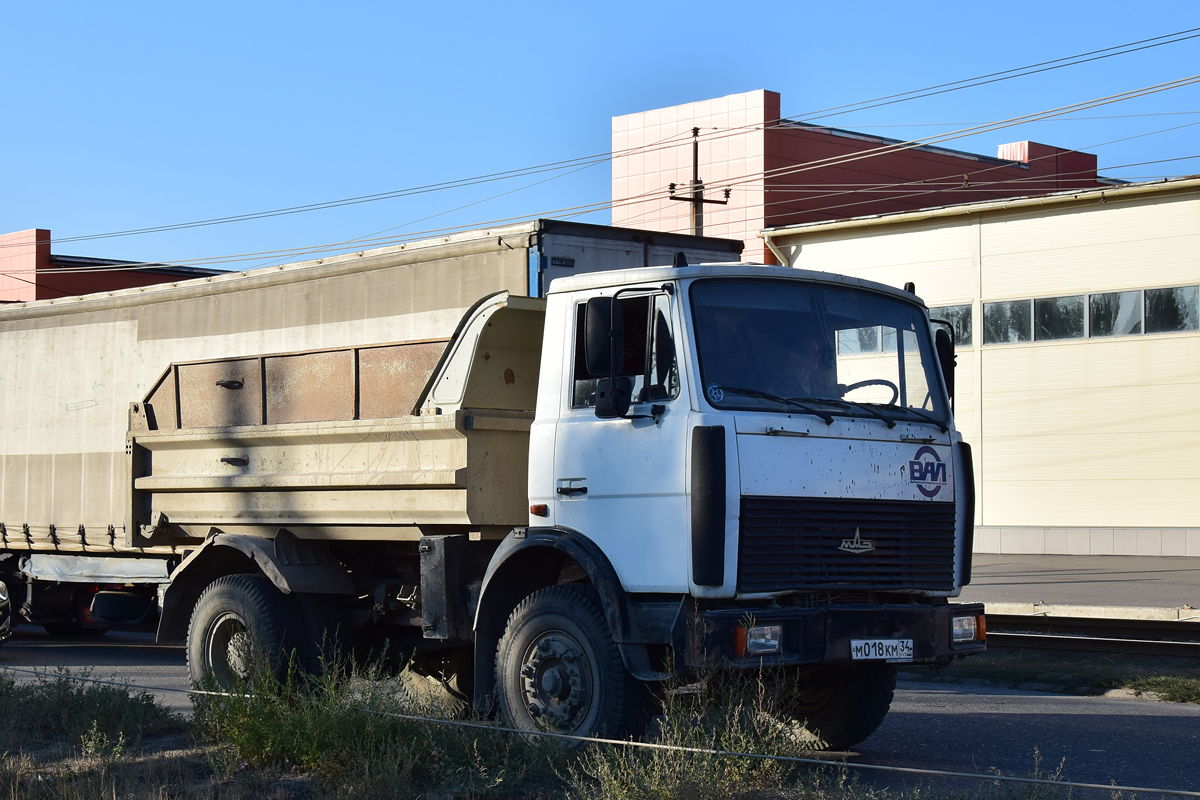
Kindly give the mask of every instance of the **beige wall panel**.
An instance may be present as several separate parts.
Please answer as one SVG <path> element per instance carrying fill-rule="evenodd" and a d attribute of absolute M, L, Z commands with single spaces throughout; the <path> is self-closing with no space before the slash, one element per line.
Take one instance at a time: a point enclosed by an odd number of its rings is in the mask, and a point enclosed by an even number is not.
<path fill-rule="evenodd" d="M 974 296 L 973 223 L 963 221 L 946 227 L 930 225 L 905 227 L 896 231 L 880 231 L 871 236 L 859 238 L 861 230 L 806 238 L 793 265 L 800 268 L 847 274 L 899 287 L 909 281 L 915 282 L 918 294 L 930 304 L 939 304 L 968 301 Z"/>
<path fill-rule="evenodd" d="M 127 478 L 125 461 L 122 453 L 84 453 L 83 458 L 85 478 L 82 487 L 82 499 L 81 518 L 91 537 L 91 529 L 99 527 L 105 528 L 110 524 L 117 525 L 112 520 L 123 518 L 124 508 L 114 508 L 112 504 L 114 496 L 124 496 L 124 488 Z"/>
<path fill-rule="evenodd" d="M 22 524 L 28 520 L 25 510 L 25 489 L 28 473 L 26 468 L 28 456 L 24 454 L 4 456 L 4 481 L 0 498 L 0 521 L 7 527 L 9 535 L 20 532 Z"/>
<path fill-rule="evenodd" d="M 1197 255 L 1200 250 L 1200 200 L 1189 198 L 1154 202 L 1149 199 L 1067 209 L 1042 209 L 1022 215 L 989 216 L 981 226 L 982 290 L 984 300 L 1031 297 L 1182 284 L 1198 282 Z"/>
<path fill-rule="evenodd" d="M 983 349 L 984 411 L 982 477 L 986 490 L 983 505 L 983 524 L 995 526 L 1171 527 L 1193 525 L 1200 509 L 1200 335 L 1178 335 L 989 348 Z"/>
<path fill-rule="evenodd" d="M 52 480 L 47 483 L 47 488 L 51 493 L 51 519 L 76 519 L 81 521 L 85 518 L 82 502 L 83 498 L 84 464 L 83 454 L 77 453 L 51 455 Z M 71 528 L 72 533 L 79 528 L 77 524 Z"/>

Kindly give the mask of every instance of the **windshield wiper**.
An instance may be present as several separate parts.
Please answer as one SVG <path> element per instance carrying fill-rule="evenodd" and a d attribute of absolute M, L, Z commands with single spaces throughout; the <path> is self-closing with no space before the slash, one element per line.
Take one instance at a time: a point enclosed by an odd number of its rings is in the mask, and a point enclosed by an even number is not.
<path fill-rule="evenodd" d="M 828 425 L 832 425 L 834 421 L 834 416 L 816 409 L 796 399 L 783 397 L 755 389 L 717 385 L 720 390 L 749 397 L 776 402 L 797 408 L 809 414 L 819 417 Z"/>
<path fill-rule="evenodd" d="M 948 432 L 949 428 L 946 424 L 927 412 L 915 408 L 904 406 L 896 406 L 895 408 L 917 416 L 937 426 L 942 433 Z"/>
<path fill-rule="evenodd" d="M 822 402 L 840 406 L 844 408 L 856 408 L 866 412 L 885 423 L 889 429 L 895 428 L 896 422 L 891 418 L 886 416 L 868 405 L 842 399 L 822 399 Z"/>

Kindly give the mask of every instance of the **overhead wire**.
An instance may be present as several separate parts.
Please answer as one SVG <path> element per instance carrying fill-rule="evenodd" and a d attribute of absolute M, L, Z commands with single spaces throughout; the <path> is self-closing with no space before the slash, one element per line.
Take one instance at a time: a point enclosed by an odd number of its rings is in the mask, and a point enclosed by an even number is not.
<path fill-rule="evenodd" d="M 888 143 L 883 146 L 852 154 L 827 158 L 716 182 L 713 188 L 732 187 L 761 178 L 785 175 L 847 163 L 903 150 L 932 146 L 936 144 L 1030 122 L 1038 121 L 1193 84 L 1200 81 L 1197 75 L 1044 111 L 971 127 L 930 138 Z M 322 245 L 195 259 L 172 261 L 176 265 L 216 264 L 246 261 L 257 258 L 313 254 L 374 241 L 360 238 Z M 532 215 L 566 214 L 568 219 L 633 203 L 662 191 L 662 187 L 632 197 L 564 208 Z M 415 241 L 414 237 L 530 219 L 531 214 L 484 222 L 411 233 L 407 236 L 374 242 L 381 245 Z M 164 265 L 160 262 L 142 263 L 55 270 L 59 274 L 116 270 L 159 269 Z"/>
<path fill-rule="evenodd" d="M 661 145 L 649 145 L 553 162 L 539 165 L 404 189 L 238 215 L 231 215 L 196 221 L 53 239 L 53 244 L 163 232 L 239 222 L 411 196 L 436 191 L 465 187 L 553 170 L 570 168 L 582 162 L 604 163 L 617 157 L 662 149 Z M 740 131 L 787 122 L 793 122 L 800 116 L 817 119 L 850 113 L 1010 79 L 1177 43 L 1200 37 L 1200 28 L 1191 28 L 1175 32 L 1010 69 L 857 102 L 779 118 L 775 120 L 727 129 L 717 136 L 736 135 Z"/>

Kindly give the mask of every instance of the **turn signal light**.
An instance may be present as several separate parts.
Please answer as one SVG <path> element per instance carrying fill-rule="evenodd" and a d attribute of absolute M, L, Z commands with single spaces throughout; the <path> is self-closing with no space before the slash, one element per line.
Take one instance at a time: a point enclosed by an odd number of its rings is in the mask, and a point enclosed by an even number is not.
<path fill-rule="evenodd" d="M 782 641 L 782 625 L 775 624 L 748 627 L 738 626 L 734 631 L 734 646 L 737 657 L 766 655 L 780 652 Z"/>
<path fill-rule="evenodd" d="M 548 517 L 549 513 L 549 507 L 545 504 L 534 504 L 530 506 L 530 511 L 531 515 L 541 517 Z"/>

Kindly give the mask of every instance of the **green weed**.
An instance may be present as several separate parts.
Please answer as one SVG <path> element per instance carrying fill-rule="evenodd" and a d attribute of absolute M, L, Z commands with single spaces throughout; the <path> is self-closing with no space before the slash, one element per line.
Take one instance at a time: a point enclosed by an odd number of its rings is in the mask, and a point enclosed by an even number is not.
<path fill-rule="evenodd" d="M 239 691 L 225 698 L 197 698 L 195 721 L 199 738 L 217 745 L 212 766 L 227 775 L 249 768 L 261 771 L 295 771 L 312 776 L 319 793 L 332 798 L 499 797 L 535 795 L 559 787 L 558 771 L 566 754 L 553 744 L 473 729 L 426 723 L 389 716 L 399 714 L 446 720 L 463 717 L 463 706 L 449 697 L 412 689 L 413 676 L 391 677 L 377 665 L 364 668 L 348 665 L 312 679 L 291 668 L 282 679 L 263 673 L 253 675 Z"/>
<path fill-rule="evenodd" d="M 185 721 L 160 706 L 148 692 L 133 694 L 119 687 L 90 684 L 76 680 L 64 669 L 53 677 L 40 677 L 29 683 L 18 684 L 8 677 L 0 676 L 0 736 L 0 752 L 10 752 L 54 741 L 81 742 L 86 735 L 112 742 L 184 730 Z"/>

